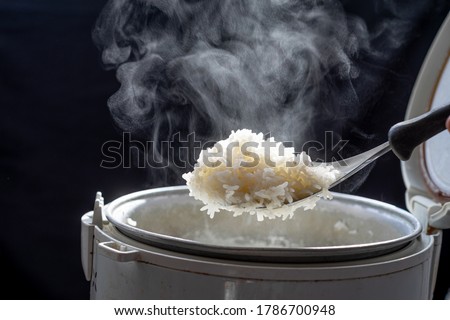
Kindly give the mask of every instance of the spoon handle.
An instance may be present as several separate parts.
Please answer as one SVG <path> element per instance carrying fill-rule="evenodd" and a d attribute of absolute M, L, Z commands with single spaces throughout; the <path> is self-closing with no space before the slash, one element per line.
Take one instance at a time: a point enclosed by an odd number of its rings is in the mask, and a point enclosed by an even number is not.
<path fill-rule="evenodd" d="M 389 131 L 388 136 L 391 147 L 393 151 L 399 159 L 405 161 L 409 159 L 415 147 L 444 130 L 445 130 L 445 124 L 446 120 L 450 115 L 450 104 L 444 106 L 428 112 L 420 116 L 395 124 Z"/>

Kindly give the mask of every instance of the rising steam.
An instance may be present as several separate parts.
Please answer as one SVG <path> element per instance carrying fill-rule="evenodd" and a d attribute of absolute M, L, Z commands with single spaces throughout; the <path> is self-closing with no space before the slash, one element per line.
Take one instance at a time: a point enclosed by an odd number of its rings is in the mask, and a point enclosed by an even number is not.
<path fill-rule="evenodd" d="M 257 132 L 270 132 L 279 140 L 294 141 L 297 148 L 314 135 L 317 119 L 332 122 L 333 126 L 321 130 L 340 130 L 346 121 L 355 121 L 359 116 L 360 100 L 354 84 L 360 72 L 356 62 L 361 55 L 380 55 L 370 47 L 372 39 L 381 39 L 385 29 L 378 28 L 375 35 L 370 35 L 364 22 L 359 18 L 346 15 L 339 1 L 239 0 L 111 0 L 104 9 L 93 32 L 94 39 L 101 52 L 105 66 L 117 69 L 117 77 L 121 84 L 120 90 L 111 97 L 108 104 L 114 119 L 120 128 L 133 134 L 141 139 L 154 141 L 153 157 L 168 157 L 158 146 L 160 141 L 168 141 L 179 131 L 183 137 L 192 132 L 202 141 L 216 140 L 228 136 L 231 130 L 247 128 Z M 169 182 L 179 182 L 180 173 L 189 169 L 175 170 Z M 398 47 L 401 36 L 397 35 L 387 46 Z"/>

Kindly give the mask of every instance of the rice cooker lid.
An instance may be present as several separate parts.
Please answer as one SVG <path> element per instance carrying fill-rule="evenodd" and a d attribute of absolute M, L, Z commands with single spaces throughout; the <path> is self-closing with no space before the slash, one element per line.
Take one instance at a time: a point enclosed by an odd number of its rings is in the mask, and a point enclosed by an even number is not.
<path fill-rule="evenodd" d="M 440 229 L 450 228 L 450 134 L 446 130 L 427 141 L 413 152 L 410 160 L 401 163 L 403 177 L 407 190 L 406 197 L 408 209 L 416 215 L 422 223 L 422 225 Z M 414 118 L 430 110 L 436 109 L 450 102 L 450 13 L 441 27 L 428 52 L 416 81 L 408 106 L 405 119 Z"/>

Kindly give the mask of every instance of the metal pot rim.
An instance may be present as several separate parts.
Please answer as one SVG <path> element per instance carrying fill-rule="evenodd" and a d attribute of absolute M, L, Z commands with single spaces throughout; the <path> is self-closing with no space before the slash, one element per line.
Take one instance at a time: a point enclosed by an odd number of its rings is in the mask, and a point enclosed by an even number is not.
<path fill-rule="evenodd" d="M 209 244 L 141 229 L 126 223 L 115 214 L 120 206 L 131 201 L 150 198 L 155 196 L 174 195 L 186 196 L 188 192 L 187 186 L 173 186 L 146 190 L 128 194 L 117 199 L 105 206 L 105 216 L 117 229 L 130 238 L 149 245 L 178 252 L 210 257 L 237 260 L 264 262 L 282 262 L 293 263 L 343 261 L 367 258 L 381 255 L 396 251 L 406 246 L 420 235 L 422 227 L 418 220 L 410 213 L 396 207 L 379 201 L 352 195 L 333 193 L 334 197 L 339 200 L 349 201 L 360 204 L 365 204 L 389 212 L 394 212 L 402 218 L 410 227 L 409 233 L 394 239 L 362 244 L 316 247 L 300 247 L 290 248 L 223 246 L 224 245 Z"/>

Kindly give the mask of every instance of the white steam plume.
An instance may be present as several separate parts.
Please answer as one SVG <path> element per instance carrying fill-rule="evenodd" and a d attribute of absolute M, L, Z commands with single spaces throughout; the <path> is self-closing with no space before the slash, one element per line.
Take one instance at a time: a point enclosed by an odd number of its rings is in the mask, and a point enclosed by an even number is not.
<path fill-rule="evenodd" d="M 369 55 L 371 37 L 364 22 L 356 17 L 346 15 L 340 2 L 332 0 L 315 1 L 271 0 L 111 0 L 104 9 L 93 32 L 94 40 L 101 51 L 104 64 L 108 67 L 117 69 L 117 77 L 121 84 L 120 90 L 111 97 L 108 104 L 116 123 L 123 129 L 142 139 L 155 141 L 154 156 L 167 156 L 158 147 L 158 141 L 168 140 L 179 131 L 183 136 L 196 131 L 196 138 L 204 141 L 217 140 L 240 128 L 248 128 L 258 132 L 270 132 L 279 140 L 294 141 L 297 148 L 314 134 L 315 119 L 333 121 L 333 129 L 342 128 L 344 121 L 357 121 L 360 104 L 354 81 L 360 73 L 354 61 L 362 54 Z M 178 170 L 172 167 L 175 173 L 168 183 L 176 183 L 181 173 L 189 169 Z M 377 35 L 382 34 L 384 29 L 377 28 Z M 391 46 L 397 45 L 398 36 Z"/>

